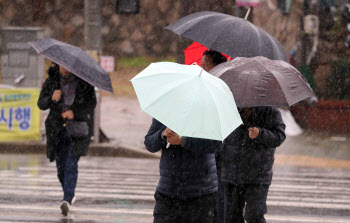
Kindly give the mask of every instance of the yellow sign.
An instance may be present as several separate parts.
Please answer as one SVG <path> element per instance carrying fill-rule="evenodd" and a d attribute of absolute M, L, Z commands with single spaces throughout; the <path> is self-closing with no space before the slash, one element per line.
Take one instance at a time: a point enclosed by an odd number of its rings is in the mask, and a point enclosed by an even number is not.
<path fill-rule="evenodd" d="M 0 141 L 9 141 L 32 140 L 40 140 L 40 120 L 41 114 L 39 109 L 37 103 L 39 97 L 40 91 L 39 89 L 0 89 Z"/>

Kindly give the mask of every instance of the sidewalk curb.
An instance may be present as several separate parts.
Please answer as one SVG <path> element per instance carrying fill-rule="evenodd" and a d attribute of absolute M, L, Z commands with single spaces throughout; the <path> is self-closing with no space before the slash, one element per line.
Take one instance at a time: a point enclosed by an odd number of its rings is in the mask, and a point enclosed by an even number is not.
<path fill-rule="evenodd" d="M 106 143 L 96 144 L 92 143 L 89 148 L 88 156 L 102 156 L 117 157 L 140 158 L 159 159 L 161 154 L 155 153 L 151 153 L 145 150 L 137 148 L 122 144 L 118 144 L 114 145 L 115 144 Z M 46 154 L 46 144 L 39 142 L 0 142 L 0 153 L 23 154 Z"/>

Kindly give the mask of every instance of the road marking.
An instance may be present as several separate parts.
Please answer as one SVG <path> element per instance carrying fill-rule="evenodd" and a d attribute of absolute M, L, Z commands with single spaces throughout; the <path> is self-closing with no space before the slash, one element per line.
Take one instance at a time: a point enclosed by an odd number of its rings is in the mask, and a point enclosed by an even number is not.
<path fill-rule="evenodd" d="M 113 217 L 108 215 L 120 214 L 121 215 L 133 215 L 135 220 L 137 220 L 136 215 L 147 216 L 151 219 L 153 214 L 153 209 L 130 209 L 120 208 L 116 209 L 108 208 L 96 208 L 86 207 L 72 206 L 70 217 L 74 219 L 79 214 L 88 214 L 89 219 L 100 218 L 102 214 L 106 220 Z M 349 219 L 337 217 L 332 216 L 332 218 L 328 217 L 310 217 L 306 216 L 284 215 L 266 215 L 265 217 L 267 221 L 293 222 L 298 223 L 298 222 L 309 223 L 349 223 Z M 51 214 L 59 212 L 58 207 L 47 206 L 25 205 L 16 205 L 0 204 L 0 209 L 2 212 L 0 219 L 4 219 L 4 213 L 9 210 L 9 214 L 13 214 L 16 212 L 20 212 L 24 216 L 28 215 L 24 213 L 35 213 L 39 212 L 48 215 L 50 212 L 50 216 Z M 59 217 L 57 214 L 52 217 Z M 129 218 L 125 218 L 126 220 Z"/>

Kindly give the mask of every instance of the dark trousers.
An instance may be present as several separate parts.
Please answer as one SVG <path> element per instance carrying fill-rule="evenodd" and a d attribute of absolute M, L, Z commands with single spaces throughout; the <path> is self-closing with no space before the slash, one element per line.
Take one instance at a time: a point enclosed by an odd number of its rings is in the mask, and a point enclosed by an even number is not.
<path fill-rule="evenodd" d="M 224 189 L 225 197 L 224 201 L 225 207 L 225 223 L 244 223 L 245 221 L 248 223 L 266 223 L 264 216 L 267 212 L 266 202 L 269 186 L 270 185 L 242 184 L 244 185 L 236 184 L 224 183 Z"/>
<path fill-rule="evenodd" d="M 80 157 L 73 154 L 72 148 L 68 138 L 63 136 L 60 141 L 59 147 L 56 152 L 56 157 L 55 157 L 58 176 L 60 182 L 64 193 L 63 200 L 68 202 L 71 204 L 72 200 L 74 196 L 78 177 L 78 162 Z"/>
<path fill-rule="evenodd" d="M 217 158 L 216 160 L 216 164 L 218 181 L 218 189 L 216 203 L 216 212 L 215 223 L 224 223 L 224 188 L 223 183 L 221 179 L 221 169 L 222 163 L 221 159 Z"/>
<path fill-rule="evenodd" d="M 216 197 L 216 193 L 203 196 L 199 197 L 182 200 L 176 198 L 172 198 L 164 195 L 156 191 L 155 195 L 154 195 L 156 202 L 154 210 L 154 223 L 212 223 L 214 219 L 214 214 Z"/>

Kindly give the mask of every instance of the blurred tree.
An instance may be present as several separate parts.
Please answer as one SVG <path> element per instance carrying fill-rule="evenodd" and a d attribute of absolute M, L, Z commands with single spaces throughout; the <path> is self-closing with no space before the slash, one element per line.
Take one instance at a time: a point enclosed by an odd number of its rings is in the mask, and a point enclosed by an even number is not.
<path fill-rule="evenodd" d="M 45 17 L 45 13 L 46 0 L 31 0 L 32 9 L 32 22 L 37 25 L 42 25 L 42 21 L 44 21 Z"/>
<path fill-rule="evenodd" d="M 337 59 L 332 62 L 331 67 L 331 73 L 328 77 L 326 83 L 326 95 L 325 95 L 328 99 L 337 100 L 349 100 L 350 98 L 350 61 L 345 59 Z"/>

